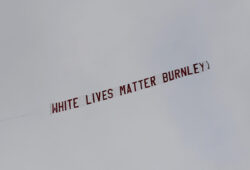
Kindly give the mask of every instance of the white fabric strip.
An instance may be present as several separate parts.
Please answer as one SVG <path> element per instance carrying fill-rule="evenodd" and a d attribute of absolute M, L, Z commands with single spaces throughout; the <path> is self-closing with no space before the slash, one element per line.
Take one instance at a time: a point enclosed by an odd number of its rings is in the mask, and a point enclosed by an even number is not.
<path fill-rule="evenodd" d="M 164 84 L 169 82 L 175 80 L 204 72 L 210 69 L 210 65 L 208 61 L 203 61 L 205 62 L 199 62 L 192 65 L 179 68 L 172 70 L 159 74 L 135 81 L 116 87 L 102 90 L 102 91 L 95 92 L 88 94 L 80 95 L 80 96 L 53 103 L 50 104 L 51 115 L 52 114 L 53 114 L 66 111 L 73 109 L 80 108 L 84 106 L 91 105 L 104 101 L 112 99 L 116 97 L 118 97 L 138 92 L 139 91 L 157 86 L 161 84 Z"/>

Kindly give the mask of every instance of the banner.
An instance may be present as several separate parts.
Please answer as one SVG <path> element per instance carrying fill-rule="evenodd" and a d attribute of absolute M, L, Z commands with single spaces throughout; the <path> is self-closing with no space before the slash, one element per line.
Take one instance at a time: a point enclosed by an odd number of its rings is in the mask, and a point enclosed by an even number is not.
<path fill-rule="evenodd" d="M 53 103 L 50 104 L 51 112 L 51 114 L 53 114 L 83 107 L 83 106 L 92 105 L 99 102 L 109 100 L 115 98 L 113 97 L 123 96 L 128 94 L 135 93 L 142 90 L 154 87 L 158 85 L 167 83 L 171 81 L 179 79 L 185 77 L 201 73 L 210 69 L 210 65 L 208 61 L 203 61 L 205 62 L 199 62 L 192 65 L 183 67 L 168 71 L 163 73 L 148 77 L 125 84 L 119 86 L 114 88 L 105 89 L 101 91 L 90 93 L 92 94 L 84 94 L 77 97 L 71 98 L 61 101 Z"/>

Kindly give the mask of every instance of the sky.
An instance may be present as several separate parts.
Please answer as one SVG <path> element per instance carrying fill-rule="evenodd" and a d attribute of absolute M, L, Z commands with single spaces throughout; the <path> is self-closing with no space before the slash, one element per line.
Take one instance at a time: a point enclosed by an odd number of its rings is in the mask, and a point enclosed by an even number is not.
<path fill-rule="evenodd" d="M 246 0 L 232 1 L 174 0 L 129 0 L 123 1 L 105 0 L 73 0 L 69 1 L 43 0 L 0 0 L 0 75 L 1 79 L 0 94 L 0 169 L 41 170 L 128 170 L 160 170 L 164 169 L 179 170 L 187 169 L 198 170 L 250 170 L 250 144 L 249 105 L 250 85 L 248 65 L 250 60 L 248 56 L 250 52 L 248 46 L 250 38 L 250 3 Z M 211 69 L 201 74 L 183 78 L 173 82 L 107 101 L 58 114 L 50 115 L 50 103 L 113 87 L 205 60 L 210 61 Z"/>

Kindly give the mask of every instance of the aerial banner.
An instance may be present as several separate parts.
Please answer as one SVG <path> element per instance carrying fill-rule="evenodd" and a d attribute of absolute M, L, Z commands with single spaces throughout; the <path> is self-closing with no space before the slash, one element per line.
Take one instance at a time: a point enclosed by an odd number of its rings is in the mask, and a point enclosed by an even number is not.
<path fill-rule="evenodd" d="M 62 101 L 51 103 L 50 106 L 51 114 L 53 114 L 66 111 L 83 107 L 83 106 L 92 105 L 99 102 L 109 100 L 119 96 L 122 96 L 140 91 L 146 89 L 154 87 L 161 84 L 165 84 L 171 81 L 179 79 L 185 77 L 201 73 L 206 71 L 210 69 L 210 65 L 208 61 L 203 61 L 205 62 L 199 62 L 195 63 L 192 65 L 179 68 L 148 77 L 125 84 L 119 86 L 114 88 L 105 89 L 101 91 L 90 93 L 92 94 L 84 94 L 77 97 L 70 98 Z"/>

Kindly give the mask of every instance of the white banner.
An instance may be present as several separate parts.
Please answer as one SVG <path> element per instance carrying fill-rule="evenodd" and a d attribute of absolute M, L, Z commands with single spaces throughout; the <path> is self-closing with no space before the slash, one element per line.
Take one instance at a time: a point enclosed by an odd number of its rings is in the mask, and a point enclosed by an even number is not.
<path fill-rule="evenodd" d="M 122 96 L 140 91 L 146 89 L 154 87 L 158 85 L 167 83 L 171 81 L 179 79 L 185 77 L 201 73 L 210 69 L 210 65 L 208 61 L 203 61 L 205 62 L 199 62 L 192 65 L 179 68 L 166 72 L 152 76 L 148 77 L 125 84 L 119 86 L 114 88 L 105 89 L 101 91 L 90 93 L 92 94 L 86 94 L 76 97 L 53 103 L 50 104 L 51 114 L 53 114 L 78 108 L 89 105 L 92 105 L 99 102 L 109 100 L 114 98 L 115 97 Z"/>

